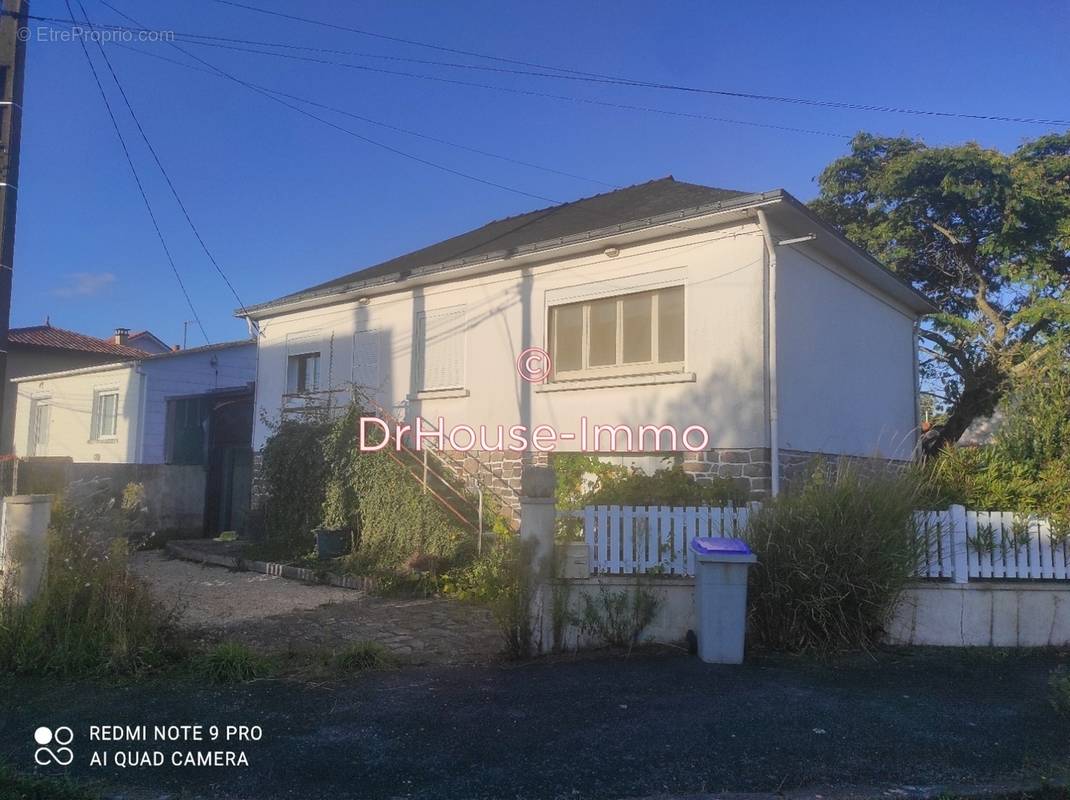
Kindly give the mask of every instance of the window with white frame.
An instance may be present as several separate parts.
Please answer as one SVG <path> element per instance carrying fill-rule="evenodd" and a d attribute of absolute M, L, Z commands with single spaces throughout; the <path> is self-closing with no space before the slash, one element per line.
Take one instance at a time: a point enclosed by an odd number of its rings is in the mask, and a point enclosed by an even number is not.
<path fill-rule="evenodd" d="M 560 380 L 641 372 L 682 370 L 684 366 L 685 321 L 684 316 L 684 286 L 676 286 L 554 306 L 550 310 L 550 348 L 555 378 Z"/>
<path fill-rule="evenodd" d="M 289 355 L 287 365 L 287 394 L 293 394 L 316 392 L 320 387 L 320 352 L 308 352 Z"/>
<path fill-rule="evenodd" d="M 91 436 L 93 440 L 111 439 L 117 437 L 117 424 L 119 397 L 119 391 L 112 389 L 99 390 L 94 393 Z"/>
<path fill-rule="evenodd" d="M 416 373 L 417 383 L 421 391 L 463 388 L 465 368 L 465 307 L 454 307 L 447 309 L 418 313 L 416 321 Z"/>

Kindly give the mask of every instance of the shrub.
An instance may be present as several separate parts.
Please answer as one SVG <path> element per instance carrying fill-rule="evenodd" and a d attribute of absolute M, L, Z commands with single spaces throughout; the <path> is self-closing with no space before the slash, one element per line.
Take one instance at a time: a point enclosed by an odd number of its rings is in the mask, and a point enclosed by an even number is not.
<path fill-rule="evenodd" d="M 773 649 L 826 653 L 875 646 L 903 589 L 917 566 L 921 553 L 912 518 L 913 510 L 926 504 L 925 488 L 915 475 L 879 476 L 863 479 L 846 469 L 835 481 L 818 481 L 769 501 L 751 519 L 745 535 L 759 562 L 750 572 L 750 617 L 755 640 Z"/>
<path fill-rule="evenodd" d="M 343 648 L 334 655 L 333 662 L 336 669 L 341 672 L 348 673 L 356 673 L 374 670 L 387 669 L 396 663 L 395 657 L 379 643 L 369 641 L 353 643 Z"/>
<path fill-rule="evenodd" d="M 466 598 L 483 602 L 488 605 L 501 633 L 506 656 L 513 659 L 530 658 L 534 648 L 534 637 L 537 626 L 532 615 L 536 583 L 530 567 L 533 550 L 532 543 L 522 543 L 517 536 L 498 540 L 483 557 L 460 575 L 466 576 L 458 579 L 456 594 L 463 594 Z"/>
<path fill-rule="evenodd" d="M 1049 678 L 1049 695 L 1051 704 L 1056 711 L 1063 714 L 1070 715 L 1070 672 L 1064 665 L 1053 670 Z"/>
<path fill-rule="evenodd" d="M 587 592 L 582 597 L 583 606 L 577 621 L 581 630 L 596 637 L 606 644 L 630 649 L 638 640 L 641 633 L 656 618 L 662 600 L 647 587 L 640 584 L 633 588 L 615 592 L 604 584 L 599 586 L 599 593 L 596 599 Z"/>
<path fill-rule="evenodd" d="M 175 645 L 171 615 L 152 599 L 148 586 L 130 572 L 128 565 L 129 546 L 124 539 L 116 539 L 106 546 L 94 532 L 100 522 L 90 511 L 77 511 L 58 503 L 52 517 L 46 578 L 39 595 L 27 605 L 16 605 L 11 596 L 0 597 L 0 668 L 11 672 L 62 675 L 133 675 L 163 664 L 174 654 Z"/>
<path fill-rule="evenodd" d="M 679 466 L 656 471 L 652 476 L 638 471 L 628 471 L 624 473 L 609 473 L 601 479 L 597 488 L 583 499 L 583 505 L 619 505 L 710 506 L 745 505 L 749 499 L 749 490 L 731 479 L 717 479 L 696 481 Z"/>
<path fill-rule="evenodd" d="M 264 522 L 269 542 L 276 546 L 281 545 L 296 555 L 308 551 L 311 545 L 310 532 L 321 524 L 328 474 L 324 445 L 330 427 L 326 422 L 286 420 L 276 426 L 263 451 L 262 475 L 267 496 Z"/>
<path fill-rule="evenodd" d="M 191 661 L 191 666 L 195 674 L 210 682 L 218 684 L 229 684 L 246 682 L 269 675 L 271 671 L 271 664 L 269 660 L 240 643 L 225 642 L 217 645 L 206 652 L 196 655 Z"/>

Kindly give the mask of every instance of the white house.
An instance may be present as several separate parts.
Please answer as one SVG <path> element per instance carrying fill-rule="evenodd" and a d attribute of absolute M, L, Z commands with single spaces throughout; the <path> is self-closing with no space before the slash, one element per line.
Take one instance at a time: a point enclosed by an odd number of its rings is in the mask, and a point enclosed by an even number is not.
<path fill-rule="evenodd" d="M 93 366 L 16 378 L 17 394 L 14 439 L 15 452 L 21 456 L 65 456 L 77 462 L 152 464 L 175 463 L 204 463 L 205 422 L 211 409 L 205 399 L 233 391 L 249 392 L 256 376 L 256 345 L 251 339 L 131 358 Z"/>
<path fill-rule="evenodd" d="M 749 194 L 678 182 L 670 177 L 495 222 L 400 257 L 243 311 L 259 326 L 256 409 L 270 420 L 306 403 L 344 405 L 354 384 L 409 425 L 420 417 L 458 433 L 446 449 L 467 450 L 467 426 L 491 432 L 472 454 L 514 488 L 520 464 L 552 450 L 672 454 L 695 474 L 745 479 L 755 496 L 779 489 L 782 478 L 816 455 L 908 460 L 914 447 L 918 422 L 915 329 L 920 316 L 935 310 L 926 299 L 816 217 L 807 207 L 783 190 Z M 558 437 L 517 448 L 495 438 L 497 428 L 550 426 Z M 640 426 L 674 426 L 677 434 L 691 428 L 689 443 L 649 429 L 640 437 Z M 546 368 L 541 354 L 528 348 L 545 350 L 553 361 L 548 376 L 517 374 Z M 258 421 L 253 449 L 261 449 L 270 429 Z"/>

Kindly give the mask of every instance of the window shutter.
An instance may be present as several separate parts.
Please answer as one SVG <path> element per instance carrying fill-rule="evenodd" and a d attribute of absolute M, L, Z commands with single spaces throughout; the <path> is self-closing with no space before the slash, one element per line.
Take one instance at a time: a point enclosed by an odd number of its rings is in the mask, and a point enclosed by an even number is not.
<path fill-rule="evenodd" d="M 463 387 L 464 373 L 465 312 L 463 307 L 421 313 L 417 319 L 421 345 L 419 363 L 422 389 L 426 390 Z"/>
<path fill-rule="evenodd" d="M 379 388 L 380 384 L 379 355 L 379 331 L 373 330 L 357 331 L 354 337 L 354 348 L 353 381 L 357 386 L 374 390 Z"/>

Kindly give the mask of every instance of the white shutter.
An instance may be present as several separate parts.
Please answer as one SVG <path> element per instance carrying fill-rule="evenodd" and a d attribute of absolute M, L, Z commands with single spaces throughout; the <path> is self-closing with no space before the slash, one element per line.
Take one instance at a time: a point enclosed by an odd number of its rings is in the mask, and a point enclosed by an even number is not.
<path fill-rule="evenodd" d="M 373 330 L 358 331 L 354 336 L 353 357 L 353 382 L 359 387 L 373 390 L 377 390 L 381 383 L 379 364 L 380 355 L 379 350 L 379 331 Z"/>
<path fill-rule="evenodd" d="M 418 316 L 417 325 L 420 345 L 419 372 L 421 379 L 420 389 L 427 390 L 464 387 L 465 312 L 463 306 L 438 311 L 424 312 Z"/>

